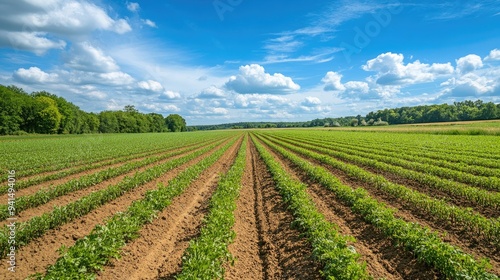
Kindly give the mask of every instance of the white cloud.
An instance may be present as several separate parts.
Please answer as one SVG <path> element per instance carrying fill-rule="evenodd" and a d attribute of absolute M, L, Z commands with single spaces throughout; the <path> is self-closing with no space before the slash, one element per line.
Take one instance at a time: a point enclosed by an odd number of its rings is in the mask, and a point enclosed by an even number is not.
<path fill-rule="evenodd" d="M 100 73 L 77 71 L 72 71 L 68 72 L 61 73 L 61 76 L 64 76 L 65 80 L 73 84 L 82 85 L 95 84 L 111 86 L 128 86 L 132 85 L 136 80 L 128 74 L 120 71 L 104 73 Z"/>
<path fill-rule="evenodd" d="M 209 99 L 214 98 L 224 98 L 225 96 L 225 94 L 223 90 L 213 85 L 209 87 L 202 90 L 197 96 L 198 98 L 202 98 L 205 99 L 205 98 Z"/>
<path fill-rule="evenodd" d="M 477 55 L 473 54 L 469 54 L 469 55 L 460 58 L 456 61 L 457 67 L 457 72 L 463 74 L 468 73 L 480 68 L 483 67 L 483 63 L 481 58 Z"/>
<path fill-rule="evenodd" d="M 158 28 L 157 27 L 156 23 L 148 19 L 142 19 L 142 22 L 147 25 L 154 28 Z"/>
<path fill-rule="evenodd" d="M 181 111 L 180 108 L 175 105 L 171 104 L 160 104 L 156 103 L 154 104 L 143 104 L 143 107 L 150 110 L 154 112 L 167 114 L 170 113 L 179 112 Z"/>
<path fill-rule="evenodd" d="M 88 42 L 83 42 L 74 44 L 69 54 L 67 54 L 65 58 L 66 62 L 66 66 L 71 68 L 77 70 L 92 72 L 101 72 L 101 73 L 118 71 L 119 68 L 114 59 L 109 56 L 105 55 L 102 50 L 94 47 Z"/>
<path fill-rule="evenodd" d="M 140 9 L 140 5 L 137 3 L 133 2 L 129 2 L 128 4 L 127 2 L 127 9 L 132 12 L 136 12 Z"/>
<path fill-rule="evenodd" d="M 366 64 L 362 66 L 362 70 L 378 72 L 375 76 L 376 80 L 376 83 L 383 85 L 407 85 L 430 82 L 434 81 L 437 77 L 451 75 L 454 70 L 450 63 L 441 64 L 439 63 L 435 63 L 431 65 L 422 63 L 418 60 L 414 62 L 405 65 L 403 62 L 404 58 L 403 54 L 396 54 L 389 52 L 380 55 L 373 59 L 369 60 Z"/>
<path fill-rule="evenodd" d="M 107 30 L 122 34 L 131 30 L 130 26 L 125 19 L 114 19 L 110 17 L 104 9 L 84 0 L 53 0 L 51 1 L 15 1 L 16 4 L 2 5 L 2 17 L 0 17 L 0 46 L 7 46 L 17 49 L 28 50 L 36 53 L 41 54 L 50 49 L 64 48 L 65 44 L 61 39 L 66 38 L 73 38 L 84 35 L 88 35 L 95 30 Z"/>
<path fill-rule="evenodd" d="M 291 78 L 279 73 L 272 74 L 266 73 L 264 67 L 257 64 L 252 64 L 239 67 L 239 74 L 236 76 L 231 76 L 224 86 L 229 89 L 239 93 L 256 93 L 287 94 L 295 92 L 299 90 L 300 86 L 294 82 Z"/>
<path fill-rule="evenodd" d="M 179 92 L 169 91 L 171 90 L 167 90 L 160 94 L 160 99 L 177 99 L 181 98 L 181 96 Z"/>
<path fill-rule="evenodd" d="M 350 93 L 363 93 L 365 94 L 369 92 L 369 86 L 366 82 L 356 81 L 349 81 L 344 84 L 346 91 Z"/>
<path fill-rule="evenodd" d="M 267 94 L 237 94 L 234 98 L 234 106 L 237 108 L 259 108 L 264 110 L 268 109 L 272 109 L 278 107 L 289 104 L 290 100 L 284 97 Z"/>
<path fill-rule="evenodd" d="M 345 87 L 341 82 L 342 75 L 336 72 L 330 71 L 329 71 L 322 80 L 324 84 L 324 90 L 327 91 L 344 91 Z"/>
<path fill-rule="evenodd" d="M 14 72 L 13 77 L 16 80 L 28 84 L 36 84 L 53 83 L 57 81 L 59 77 L 56 73 L 47 73 L 43 71 L 37 67 L 31 67 L 28 69 L 21 68 Z"/>
<path fill-rule="evenodd" d="M 308 96 L 310 97 L 306 97 L 306 98 L 302 103 L 303 106 L 309 107 L 313 107 L 321 104 L 321 100 L 319 98 L 315 97 L 314 97 Z"/>
<path fill-rule="evenodd" d="M 468 73 L 457 78 L 451 78 L 440 85 L 446 87 L 443 92 L 451 96 L 468 97 L 475 97 L 485 95 L 500 94 L 500 78 L 496 77 L 490 77 L 493 75 L 478 75 L 475 73 Z"/>
<path fill-rule="evenodd" d="M 493 51 L 492 49 L 487 57 L 485 57 L 485 60 L 494 60 L 492 61 L 500 60 L 500 50 L 498 49 L 493 49 Z"/>
<path fill-rule="evenodd" d="M 30 32 L 32 33 L 24 32 L 8 31 L 0 30 L 0 46 L 11 47 L 15 49 L 31 51 L 38 55 L 42 55 L 47 51 L 51 49 L 62 49 L 66 46 L 66 42 L 59 40 L 53 40 L 43 37 L 47 34 L 43 32 Z"/>
<path fill-rule="evenodd" d="M 138 87 L 145 90 L 155 92 L 162 92 L 164 89 L 162 85 L 158 82 L 153 80 L 148 80 L 146 81 L 142 81 L 138 82 Z"/>

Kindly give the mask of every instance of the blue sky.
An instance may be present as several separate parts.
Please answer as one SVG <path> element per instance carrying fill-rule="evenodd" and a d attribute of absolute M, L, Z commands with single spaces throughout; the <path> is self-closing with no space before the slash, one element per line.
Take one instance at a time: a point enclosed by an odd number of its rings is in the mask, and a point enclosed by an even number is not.
<path fill-rule="evenodd" d="M 180 113 L 190 125 L 248 121 L 295 121 L 360 114 L 391 107 L 446 103 L 468 99 L 500 102 L 500 3 L 496 1 L 331 1 L 189 0 L 153 1 L 78 0 L 0 0 L 0 83 L 6 85 L 15 84 L 29 92 L 44 90 L 60 95 L 87 111 L 118 110 L 131 103 L 142 112 L 156 112 L 164 115 Z"/>

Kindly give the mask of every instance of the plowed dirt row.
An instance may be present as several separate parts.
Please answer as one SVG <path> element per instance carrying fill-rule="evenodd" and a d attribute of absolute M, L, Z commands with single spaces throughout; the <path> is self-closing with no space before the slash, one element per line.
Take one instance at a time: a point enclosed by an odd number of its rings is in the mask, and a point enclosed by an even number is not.
<path fill-rule="evenodd" d="M 410 222 L 415 222 L 438 231 L 443 236 L 443 240 L 456 246 L 468 253 L 476 257 L 477 259 L 486 257 L 490 259 L 490 262 L 493 266 L 492 272 L 496 274 L 500 274 L 500 252 L 492 246 L 471 233 L 466 231 L 462 228 L 457 226 L 448 225 L 434 219 L 432 216 L 421 213 L 420 211 L 405 203 L 401 203 L 379 190 L 370 186 L 370 185 L 350 177 L 342 171 L 321 163 L 315 160 L 296 154 L 316 165 L 320 165 L 328 170 L 345 184 L 355 188 L 361 187 L 368 191 L 372 197 L 379 201 L 398 209 L 396 216 Z M 304 173 L 302 178 L 306 179 L 307 177 Z"/>
<path fill-rule="evenodd" d="M 96 168 L 92 168 L 81 172 L 75 173 L 65 177 L 59 179 L 51 180 L 35 185 L 22 189 L 16 191 L 16 197 L 20 197 L 32 194 L 42 189 L 52 187 L 50 186 L 55 186 L 69 182 L 71 180 L 76 179 L 83 176 L 88 175 L 102 171 L 110 168 L 114 168 L 119 167 L 131 162 L 137 162 L 145 159 L 152 156 L 159 156 L 176 151 L 187 148 L 194 145 L 188 145 L 183 147 L 170 150 L 163 150 L 148 156 L 141 156 L 148 153 L 142 153 L 138 154 L 136 158 L 132 159 L 126 161 L 113 164 L 107 164 L 101 167 Z M 7 201 L 8 197 L 8 194 L 4 194 L 0 196 L 0 201 Z M 67 169 L 63 169 L 52 173 L 63 172 Z M 113 160 L 107 160 L 104 162 L 110 162 Z"/>
<path fill-rule="evenodd" d="M 68 204 L 77 200 L 84 196 L 96 191 L 107 188 L 108 186 L 116 184 L 123 180 L 127 176 L 133 176 L 137 172 L 142 172 L 153 166 L 161 164 L 181 157 L 185 155 L 176 155 L 176 156 L 161 160 L 156 162 L 134 170 L 110 179 L 101 182 L 93 186 L 69 193 L 65 195 L 55 198 L 42 205 L 38 206 L 34 208 L 29 208 L 25 210 L 18 214 L 17 224 L 28 220 L 32 217 L 42 215 L 43 213 L 51 211 L 55 206 L 62 206 Z M 6 220 L 0 222 L 0 226 L 3 226 L 9 222 Z M 203 148 L 199 148 L 194 151 L 188 152 L 191 153 Z"/>
<path fill-rule="evenodd" d="M 195 238 L 199 233 L 203 218 L 207 212 L 209 199 L 217 187 L 219 174 L 227 172 L 234 161 L 242 139 L 230 148 L 217 162 L 202 173 L 199 178 L 194 181 L 184 193 L 173 200 L 172 204 L 162 211 L 152 223 L 144 226 L 139 232 L 140 237 L 131 242 L 124 247 L 122 252 L 123 258 L 114 261 L 99 274 L 99 279 L 170 279 L 181 270 L 181 258 L 191 239 Z"/>
<path fill-rule="evenodd" d="M 16 251 L 16 266 L 15 278 L 22 279 L 34 273 L 38 272 L 43 273 L 49 264 L 53 264 L 60 255 L 57 250 L 61 245 L 68 246 L 73 246 L 77 239 L 87 236 L 95 226 L 103 223 L 117 212 L 126 210 L 134 200 L 140 199 L 149 190 L 157 188 L 157 184 L 161 182 L 165 183 L 176 176 L 189 166 L 195 164 L 205 157 L 213 153 L 216 149 L 220 149 L 226 141 L 211 151 L 180 166 L 166 173 L 162 176 L 148 183 L 138 187 L 107 204 L 100 207 L 68 224 L 63 225 L 59 228 L 51 230 L 41 237 L 34 240 L 25 246 L 20 248 Z M 8 264 L 5 260 L 0 263 L 0 279 L 9 279 L 13 275 L 7 270 Z"/>
<path fill-rule="evenodd" d="M 351 244 L 361 256 L 361 260 L 367 263 L 368 272 L 377 279 L 381 278 L 390 279 L 438 279 L 438 274 L 424 265 L 417 262 L 413 255 L 392 245 L 390 239 L 387 238 L 375 228 L 353 213 L 350 208 L 346 206 L 335 197 L 332 192 L 327 190 L 320 186 L 311 182 L 304 173 L 299 170 L 289 161 L 279 154 L 275 152 L 263 143 L 269 151 L 273 154 L 275 158 L 294 178 L 306 183 L 309 187 L 307 191 L 320 213 L 322 213 L 329 222 L 338 225 L 340 232 L 345 235 L 350 235 L 356 238 L 357 242 Z"/>
<path fill-rule="evenodd" d="M 290 227 L 293 217 L 287 210 L 275 188 L 273 180 L 264 163 L 260 158 L 253 144 L 248 144 L 245 172 L 235 214 L 236 222 L 234 228 L 236 235 L 235 242 L 228 247 L 230 251 L 236 259 L 234 266 L 227 266 L 225 279 L 321 279 L 318 264 L 311 259 L 311 248 L 305 239 L 300 237 L 300 233 Z"/>

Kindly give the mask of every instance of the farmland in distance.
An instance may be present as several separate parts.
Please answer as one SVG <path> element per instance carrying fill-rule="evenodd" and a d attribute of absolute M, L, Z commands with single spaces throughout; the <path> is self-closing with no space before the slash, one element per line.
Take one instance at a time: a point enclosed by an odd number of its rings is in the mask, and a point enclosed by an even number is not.
<path fill-rule="evenodd" d="M 237 130 L 178 133 L 0 137 L 1 166 L 0 205 L 0 250 L 1 254 L 0 279 L 243 279 L 498 279 L 500 272 L 500 145 L 497 128 L 482 124 L 478 129 L 489 133 L 466 133 L 462 131 L 477 129 L 468 124 L 457 133 L 436 133 L 440 128 L 418 127 L 395 130 L 379 128 L 369 131 L 361 129 L 283 129 Z"/>

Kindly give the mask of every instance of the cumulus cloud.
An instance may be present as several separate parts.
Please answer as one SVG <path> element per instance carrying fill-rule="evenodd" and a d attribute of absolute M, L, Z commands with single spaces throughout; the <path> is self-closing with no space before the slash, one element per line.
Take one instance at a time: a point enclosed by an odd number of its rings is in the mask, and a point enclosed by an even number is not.
<path fill-rule="evenodd" d="M 22 82 L 28 84 L 34 84 L 53 83 L 57 81 L 59 77 L 56 73 L 47 73 L 43 71 L 37 67 L 30 67 L 29 69 L 21 68 L 14 72 L 13 77 L 16 81 Z"/>
<path fill-rule="evenodd" d="M 498 49 L 495 49 L 491 50 L 489 54 L 485 59 L 487 61 L 491 60 L 492 61 L 500 60 L 500 50 Z"/>
<path fill-rule="evenodd" d="M 45 37 L 46 33 L 42 32 L 24 32 L 10 31 L 0 30 L 0 46 L 5 46 L 14 48 L 20 50 L 24 50 L 31 51 L 38 55 L 44 54 L 47 50 L 52 49 L 62 49 L 66 46 L 66 42 L 62 40 L 52 40 Z"/>
<path fill-rule="evenodd" d="M 315 97 L 308 96 L 310 97 L 306 97 L 306 98 L 301 104 L 304 106 L 308 107 L 312 107 L 317 106 L 321 104 L 321 100 L 319 98 Z"/>
<path fill-rule="evenodd" d="M 206 88 L 200 92 L 201 93 L 197 95 L 198 98 L 207 99 L 220 98 L 224 98 L 225 96 L 225 94 L 223 90 L 213 85 L 207 88 Z"/>
<path fill-rule="evenodd" d="M 125 19 L 114 19 L 109 16 L 104 9 L 84 0 L 53 0 L 51 1 L 15 1 L 8 5 L 1 5 L 3 15 L 0 19 L 0 47 L 5 46 L 34 52 L 38 54 L 42 54 L 50 49 L 64 48 L 65 44 L 59 37 L 66 38 L 89 34 L 95 30 L 106 30 L 122 34 L 130 31 L 132 29 Z"/>
<path fill-rule="evenodd" d="M 169 91 L 171 90 L 167 90 L 160 94 L 160 99 L 177 99 L 181 98 L 181 96 L 179 92 Z"/>
<path fill-rule="evenodd" d="M 73 44 L 71 51 L 67 54 L 65 58 L 66 62 L 65 65 L 73 69 L 78 70 L 92 72 L 99 72 L 103 73 L 108 72 L 113 72 L 119 70 L 119 68 L 113 58 L 104 54 L 103 51 L 93 46 L 87 42 L 80 43 Z"/>
<path fill-rule="evenodd" d="M 368 83 L 359 81 L 349 81 L 344 84 L 344 86 L 347 92 L 352 93 L 363 93 L 365 94 L 369 92 L 369 87 Z"/>
<path fill-rule="evenodd" d="M 259 108 L 264 110 L 266 109 L 270 109 L 278 107 L 289 104 L 290 100 L 282 96 L 278 96 L 267 94 L 237 94 L 234 98 L 234 106 L 237 108 Z"/>
<path fill-rule="evenodd" d="M 336 72 L 330 71 L 329 71 L 322 80 L 324 84 L 324 90 L 327 91 L 344 91 L 345 87 L 341 82 L 342 75 Z"/>
<path fill-rule="evenodd" d="M 341 97 L 347 97 L 347 94 L 353 95 L 354 94 L 365 94 L 369 93 L 370 88 L 368 83 L 360 81 L 349 81 L 343 84 L 341 80 L 343 76 L 339 73 L 331 71 L 329 71 L 322 80 L 324 84 L 323 89 L 325 91 L 333 91 L 337 93 Z"/>
<path fill-rule="evenodd" d="M 488 76 L 481 75 L 481 76 L 474 73 L 468 73 L 457 78 L 452 78 L 440 84 L 445 87 L 444 92 L 445 93 L 452 96 L 465 97 L 475 97 L 479 96 L 486 95 L 500 94 L 500 78 L 497 77 L 495 78 Z"/>
<path fill-rule="evenodd" d="M 468 73 L 480 68 L 483 67 L 483 63 L 481 58 L 477 55 L 473 54 L 469 54 L 469 55 L 460 58 L 456 61 L 457 67 L 457 71 L 462 74 Z"/>
<path fill-rule="evenodd" d="M 268 73 L 266 73 L 264 67 L 257 64 L 252 64 L 239 67 L 239 74 L 235 76 L 231 76 L 228 82 L 226 82 L 225 87 L 230 90 L 234 90 L 235 92 L 243 94 L 258 93 L 263 94 L 267 93 L 274 94 L 287 94 L 295 92 L 299 90 L 300 86 L 294 82 L 290 77 L 287 77 L 280 73 L 276 73 L 272 75 Z"/>
<path fill-rule="evenodd" d="M 153 80 L 148 80 L 146 81 L 142 81 L 138 82 L 138 87 L 145 90 L 155 92 L 162 92 L 164 89 L 162 85 L 158 82 Z"/>
<path fill-rule="evenodd" d="M 451 75 L 454 70 L 450 63 L 440 64 L 442 63 L 434 63 L 431 65 L 425 63 L 421 63 L 419 60 L 405 65 L 403 61 L 404 57 L 403 54 L 396 54 L 389 52 L 380 55 L 373 59 L 369 60 L 366 64 L 362 66 L 362 70 L 378 72 L 375 76 L 377 84 L 386 85 L 408 85 L 420 83 L 430 82 L 434 81 L 437 77 Z"/>

